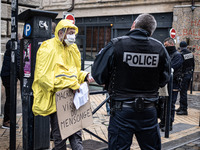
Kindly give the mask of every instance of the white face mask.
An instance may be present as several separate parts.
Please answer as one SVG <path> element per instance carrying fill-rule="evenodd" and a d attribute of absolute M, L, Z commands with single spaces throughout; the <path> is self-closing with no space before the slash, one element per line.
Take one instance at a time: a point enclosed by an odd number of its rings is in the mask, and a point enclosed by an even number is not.
<path fill-rule="evenodd" d="M 72 45 L 75 41 L 76 39 L 75 34 L 69 35 L 71 34 L 67 34 L 67 39 L 64 39 L 64 40 L 67 45 L 68 46 Z"/>

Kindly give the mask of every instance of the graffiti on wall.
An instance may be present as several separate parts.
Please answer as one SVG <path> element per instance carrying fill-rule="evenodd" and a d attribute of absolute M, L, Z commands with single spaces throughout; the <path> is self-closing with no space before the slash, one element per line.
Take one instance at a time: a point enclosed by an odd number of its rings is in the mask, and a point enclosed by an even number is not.
<path fill-rule="evenodd" d="M 190 39 L 189 42 L 191 46 L 191 50 L 196 53 L 194 54 L 196 55 L 200 55 L 200 19 L 197 19 L 193 20 L 188 20 L 189 24 L 188 22 L 189 28 L 183 27 L 185 28 L 180 29 L 178 34 L 176 34 L 180 37 L 182 38 L 180 39 L 188 39 L 186 38 Z"/>

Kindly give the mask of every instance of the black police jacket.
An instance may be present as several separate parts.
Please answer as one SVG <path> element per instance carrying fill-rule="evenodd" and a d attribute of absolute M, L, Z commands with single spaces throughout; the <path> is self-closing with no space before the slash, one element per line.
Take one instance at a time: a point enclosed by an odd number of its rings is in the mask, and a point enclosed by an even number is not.
<path fill-rule="evenodd" d="M 136 29 L 131 31 L 125 36 L 113 39 L 107 46 L 100 51 L 95 60 L 92 69 L 92 75 L 95 80 L 98 84 L 105 84 L 106 88 L 107 88 L 112 99 L 119 100 L 123 100 L 130 99 L 136 97 L 141 97 L 152 98 L 158 96 L 158 91 L 159 87 L 164 87 L 169 80 L 170 74 L 170 59 L 168 54 L 165 48 L 162 43 L 150 37 L 147 31 L 140 29 Z"/>
<path fill-rule="evenodd" d="M 183 57 L 180 52 L 177 51 L 175 46 L 170 46 L 166 47 L 166 48 L 169 54 L 171 61 L 171 66 L 173 69 L 174 70 L 173 75 L 173 89 L 178 89 L 179 91 L 181 84 L 182 75 L 183 61 Z"/>
<path fill-rule="evenodd" d="M 179 75 L 179 74 L 183 74 L 182 73 L 183 57 L 180 52 L 177 51 L 175 46 L 170 46 L 166 47 L 167 50 L 171 60 L 171 66 L 174 70 L 173 76 L 175 77 Z"/>
<path fill-rule="evenodd" d="M 181 50 L 181 54 L 182 54 L 184 60 L 183 65 L 182 71 L 184 73 L 182 74 L 191 73 L 194 69 L 195 64 L 194 59 L 194 55 L 186 48 L 185 48 Z"/>
<path fill-rule="evenodd" d="M 4 58 L 1 71 L 1 76 L 10 76 L 10 69 L 11 55 L 11 51 L 12 49 L 11 44 L 11 40 L 9 40 L 6 44 L 6 50 L 4 54 Z M 16 67 L 17 71 L 17 77 L 19 80 L 20 76 L 20 43 L 18 40 L 17 47 L 17 56 L 16 54 L 17 62 L 17 69 Z"/>

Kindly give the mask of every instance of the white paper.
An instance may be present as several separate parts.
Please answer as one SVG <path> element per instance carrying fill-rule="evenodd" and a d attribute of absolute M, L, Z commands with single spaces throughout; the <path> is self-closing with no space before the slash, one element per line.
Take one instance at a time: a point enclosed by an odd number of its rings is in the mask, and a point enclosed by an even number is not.
<path fill-rule="evenodd" d="M 78 109 L 82 106 L 87 103 L 88 99 L 88 90 L 89 92 L 88 86 L 86 82 L 85 82 L 81 84 L 79 89 L 79 93 L 77 90 L 74 97 L 74 104 L 76 108 L 77 109 Z"/>

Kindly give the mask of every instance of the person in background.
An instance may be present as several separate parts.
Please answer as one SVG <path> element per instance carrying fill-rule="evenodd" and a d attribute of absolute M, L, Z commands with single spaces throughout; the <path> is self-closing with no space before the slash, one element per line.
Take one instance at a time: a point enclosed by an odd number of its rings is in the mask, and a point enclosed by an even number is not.
<path fill-rule="evenodd" d="M 72 24 L 70 20 L 64 19 L 57 24 L 55 31 L 55 37 L 48 40 L 44 41 L 40 47 L 37 52 L 36 60 L 36 64 L 33 84 L 32 86 L 34 98 L 33 104 L 32 108 L 34 115 L 50 116 L 52 134 L 55 146 L 52 150 L 66 150 L 66 139 L 62 140 L 59 128 L 57 115 L 55 95 L 56 92 L 66 88 L 72 89 L 74 92 L 79 89 L 81 83 L 85 81 L 92 82 L 94 81 L 92 77 L 90 77 L 89 73 L 81 70 L 81 56 L 77 46 L 74 42 L 76 41 L 76 35 L 78 32 L 78 28 L 73 24 Z M 69 137 L 70 144 L 73 150 L 83 150 L 82 142 L 81 131 L 78 131 Z"/>
<path fill-rule="evenodd" d="M 168 52 L 171 60 L 171 68 L 173 68 L 173 88 L 172 95 L 171 110 L 170 127 L 170 131 L 172 130 L 173 126 L 174 119 L 175 113 L 175 105 L 177 98 L 178 93 L 180 90 L 181 83 L 182 79 L 182 70 L 183 58 L 180 52 L 179 53 L 176 49 L 174 40 L 171 38 L 166 38 L 164 41 L 164 45 Z M 165 119 L 164 117 L 161 121 L 160 126 L 162 132 L 166 131 L 165 130 L 165 128 L 164 123 Z"/>
<path fill-rule="evenodd" d="M 2 128 L 6 129 L 10 129 L 10 100 L 11 102 L 10 95 L 10 71 L 11 53 L 12 49 L 11 44 L 11 40 L 9 40 L 6 44 L 6 50 L 4 54 L 4 58 L 1 71 L 1 77 L 3 86 L 5 87 L 6 99 L 4 107 L 4 115 Z M 20 79 L 20 41 L 22 37 L 22 36 L 19 32 L 18 36 L 17 47 L 17 56 L 16 54 L 17 66 L 16 71 L 17 79 L 21 80 Z M 16 128 L 18 128 L 18 125 L 16 125 Z"/>
<path fill-rule="evenodd" d="M 54 22 L 52 22 L 52 30 L 51 37 L 54 38 L 55 37 L 55 33 L 56 23 Z"/>
<path fill-rule="evenodd" d="M 161 141 L 158 123 L 157 120 L 157 111 L 155 107 L 155 104 L 158 99 L 158 88 L 166 85 L 169 81 L 171 69 L 170 66 L 170 58 L 163 44 L 155 39 L 151 37 L 155 30 L 157 25 L 155 18 L 149 14 L 140 14 L 132 24 L 130 32 L 124 36 L 112 39 L 99 53 L 96 58 L 92 67 L 92 75 L 96 82 L 101 85 L 105 84 L 105 88 L 109 91 L 111 107 L 110 106 L 111 113 L 108 130 L 108 150 L 129 150 L 132 143 L 134 133 L 141 149 L 150 150 L 161 150 Z"/>
<path fill-rule="evenodd" d="M 187 112 L 188 104 L 187 95 L 187 91 L 189 87 L 190 82 L 192 77 L 195 65 L 194 58 L 193 54 L 187 48 L 187 43 L 185 41 L 181 41 L 183 42 L 180 42 L 180 47 L 181 53 L 184 59 L 182 71 L 183 76 L 181 85 L 180 96 L 180 107 L 176 110 L 176 114 L 179 115 L 188 115 L 188 110 Z"/>

